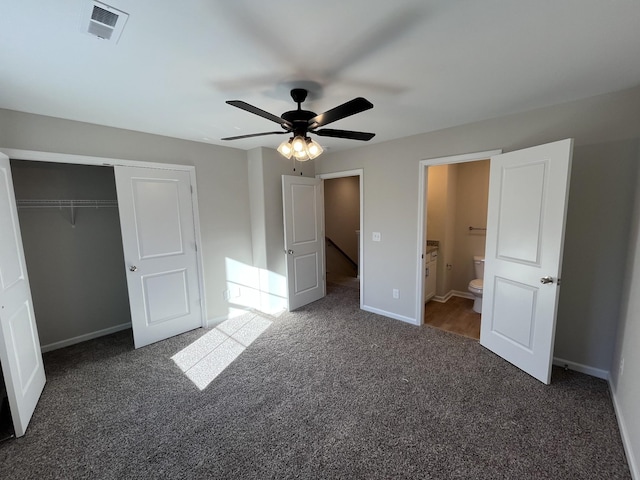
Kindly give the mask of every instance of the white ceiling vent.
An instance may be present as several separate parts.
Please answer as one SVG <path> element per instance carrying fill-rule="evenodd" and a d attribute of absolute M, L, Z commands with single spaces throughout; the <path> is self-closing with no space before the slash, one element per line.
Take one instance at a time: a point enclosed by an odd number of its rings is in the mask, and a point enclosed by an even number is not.
<path fill-rule="evenodd" d="M 83 26 L 86 32 L 101 39 L 107 40 L 112 42 L 117 43 L 121 35 L 129 15 L 108 5 L 95 1 L 89 3 L 87 13 L 85 17 L 86 22 Z"/>

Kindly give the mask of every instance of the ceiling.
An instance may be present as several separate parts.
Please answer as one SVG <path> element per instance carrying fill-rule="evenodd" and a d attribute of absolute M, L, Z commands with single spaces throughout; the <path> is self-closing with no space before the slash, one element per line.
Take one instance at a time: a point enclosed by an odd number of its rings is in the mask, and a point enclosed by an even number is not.
<path fill-rule="evenodd" d="M 303 107 L 319 113 L 361 95 L 376 105 L 373 109 L 334 123 L 331 128 L 376 132 L 374 143 L 620 90 L 640 85 L 640 2 L 633 0 L 393 0 L 326 0 L 313 2 L 305 0 L 105 0 L 106 4 L 130 14 L 118 44 L 87 35 L 83 22 L 91 0 L 4 0 L 0 10 L 0 108 L 27 112 L 246 149 L 262 146 L 276 148 L 284 136 L 268 136 L 230 142 L 219 141 L 223 137 L 278 130 L 277 124 L 224 103 L 238 98 L 277 115 L 296 107 L 288 94 L 292 87 L 307 87 L 311 93 Z M 335 151 L 362 145 L 360 141 L 315 137 L 323 146 Z"/>

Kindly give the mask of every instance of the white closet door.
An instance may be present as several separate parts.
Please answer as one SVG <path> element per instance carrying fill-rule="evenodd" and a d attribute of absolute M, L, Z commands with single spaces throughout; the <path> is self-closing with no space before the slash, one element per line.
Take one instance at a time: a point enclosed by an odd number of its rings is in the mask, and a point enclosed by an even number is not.
<path fill-rule="evenodd" d="M 128 288 L 135 348 L 141 347 L 199 327 L 203 324 L 195 237 L 194 216 L 189 172 L 162 169 L 115 166 L 115 174 Z"/>
<path fill-rule="evenodd" d="M 23 436 L 45 385 L 45 375 L 24 254 L 17 213 L 9 160 L 5 155 L 0 154 L 0 358 L 16 436 Z"/>

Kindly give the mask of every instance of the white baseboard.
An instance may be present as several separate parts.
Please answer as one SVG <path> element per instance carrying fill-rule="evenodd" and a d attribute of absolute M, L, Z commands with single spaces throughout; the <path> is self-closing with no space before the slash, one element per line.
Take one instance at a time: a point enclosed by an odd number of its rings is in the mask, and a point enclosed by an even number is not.
<path fill-rule="evenodd" d="M 379 309 L 373 307 L 365 306 L 367 305 L 362 305 L 361 309 L 376 314 L 405 322 L 414 325 L 420 325 L 419 321 L 414 318 L 408 317 Z"/>
<path fill-rule="evenodd" d="M 476 298 L 470 292 L 466 292 L 454 290 L 453 290 L 449 293 L 451 293 L 451 296 L 455 296 L 474 300 Z"/>
<path fill-rule="evenodd" d="M 436 295 L 430 300 L 442 303 L 446 303 L 450 298 L 455 296 L 474 300 L 473 299 L 475 298 L 471 293 L 467 292 L 463 292 L 454 290 L 450 290 L 448 293 L 443 296 Z"/>
<path fill-rule="evenodd" d="M 43 353 L 55 350 L 93 339 L 108 335 L 120 331 L 131 328 L 131 322 L 122 324 L 86 334 L 41 346 L 41 352 Z"/>
<path fill-rule="evenodd" d="M 553 357 L 553 364 L 559 366 L 567 368 L 571 370 L 586 374 L 592 376 L 602 379 L 607 380 L 609 379 L 609 371 L 592 367 L 556 357 Z"/>
<path fill-rule="evenodd" d="M 633 480 L 640 480 L 640 466 L 637 461 L 631 446 L 631 442 L 629 436 L 624 417 L 622 414 L 610 375 L 608 379 L 610 392 L 615 413 L 621 435 L 624 450 L 631 475 Z"/>

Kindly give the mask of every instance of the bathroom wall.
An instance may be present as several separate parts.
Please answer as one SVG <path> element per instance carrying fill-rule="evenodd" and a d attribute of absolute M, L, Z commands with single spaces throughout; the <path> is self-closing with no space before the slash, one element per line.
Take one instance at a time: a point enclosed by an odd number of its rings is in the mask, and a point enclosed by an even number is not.
<path fill-rule="evenodd" d="M 118 208 L 77 208 L 75 226 L 71 222 L 70 209 L 38 208 L 19 208 L 18 212 L 40 341 L 45 350 L 65 345 L 66 341 L 83 336 L 125 327 L 131 322 L 125 273 Z M 11 165 L 16 199 L 48 199 L 117 200 L 113 168 L 103 167 L 12 160 Z"/>
<path fill-rule="evenodd" d="M 454 263 L 455 227 L 455 219 L 457 174 L 458 164 L 430 166 L 427 171 L 428 180 L 427 185 L 427 223 L 427 240 L 439 240 L 439 247 L 437 269 L 436 296 L 441 298 L 447 295 L 452 289 L 452 270 L 447 269 L 446 265 Z"/>
<path fill-rule="evenodd" d="M 487 215 L 490 160 L 478 161 L 458 164 L 455 216 L 455 240 L 452 276 L 452 290 L 468 293 L 468 283 L 475 277 L 472 259 L 474 255 L 484 255 L 486 240 L 486 232 L 481 230 L 470 231 L 469 226 L 485 228 Z"/>

